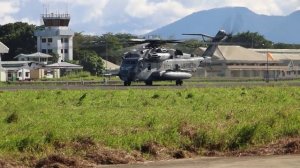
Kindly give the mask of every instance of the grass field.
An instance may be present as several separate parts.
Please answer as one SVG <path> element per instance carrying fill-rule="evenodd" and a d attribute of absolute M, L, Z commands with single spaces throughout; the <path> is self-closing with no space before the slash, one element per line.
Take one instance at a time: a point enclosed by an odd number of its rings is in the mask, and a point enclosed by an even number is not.
<path fill-rule="evenodd" d="M 172 89 L 103 91 L 99 90 L 83 91 L 49 91 L 45 90 L 39 91 L 17 91 L 11 92 L 1 91 L 0 96 L 0 151 L 0 157 L 9 157 L 22 158 L 25 154 L 40 158 L 50 154 L 60 152 L 69 156 L 82 155 L 76 148 L 62 147 L 58 149 L 59 144 L 67 144 L 83 140 L 87 140 L 93 144 L 100 144 L 106 147 L 128 151 L 142 151 L 146 143 L 153 143 L 169 149 L 194 151 L 200 154 L 205 150 L 228 151 L 238 150 L 269 143 L 285 137 L 300 137 L 300 89 L 296 87 L 255 87 L 253 88 L 205 88 L 180 90 Z"/>

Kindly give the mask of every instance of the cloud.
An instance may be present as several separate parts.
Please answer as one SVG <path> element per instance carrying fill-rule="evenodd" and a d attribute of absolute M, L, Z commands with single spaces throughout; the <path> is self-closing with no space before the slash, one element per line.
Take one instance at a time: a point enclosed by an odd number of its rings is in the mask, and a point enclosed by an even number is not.
<path fill-rule="evenodd" d="M 26 18 L 21 18 L 20 21 L 23 22 L 34 25 L 40 25 L 40 21 L 36 20 L 33 20 L 29 18 L 25 17 Z"/>
<path fill-rule="evenodd" d="M 61 10 L 66 12 L 70 12 L 75 16 L 81 19 L 78 20 L 82 23 L 84 23 L 89 22 L 93 20 L 100 19 L 103 15 L 103 11 L 109 1 L 110 0 L 40 0 L 40 1 L 45 7 L 50 8 L 47 10 L 55 13 L 57 10 Z M 69 10 L 71 11 L 66 11 Z"/>
<path fill-rule="evenodd" d="M 280 8 L 283 10 L 285 15 L 289 14 L 297 10 L 300 10 L 300 1 L 298 0 L 288 0 L 284 1 L 284 2 L 283 4 L 281 0 L 276 0 L 277 3 L 280 4 Z"/>
<path fill-rule="evenodd" d="M 20 5 L 19 1 L 13 0 L 12 1 L 4 0 L 5 1 L 0 1 L 0 15 L 1 15 L 4 16 L 2 15 L 17 13 L 19 10 Z"/>
<path fill-rule="evenodd" d="M 219 1 L 221 0 L 0 0 L 0 24 L 18 21 L 26 21 L 32 24 L 39 24 L 40 14 L 44 12 L 43 8 L 47 7 L 49 13 L 63 13 L 67 12 L 71 14 L 71 27 L 76 31 L 94 32 L 98 33 L 113 32 L 125 32 L 141 34 L 151 30 L 156 29 L 173 22 L 185 16 L 201 10 L 207 10 L 215 8 L 230 6 L 237 6 L 246 7 L 255 12 L 260 14 L 273 15 L 287 15 L 300 8 L 300 0 L 285 0 L 284 2 L 281 0 L 225 0 Z"/>
<path fill-rule="evenodd" d="M 225 0 L 227 1 L 223 4 L 230 6 L 239 6 L 246 7 L 255 12 L 260 14 L 273 15 L 282 15 L 283 13 L 283 12 L 279 7 L 279 6 L 276 2 L 276 0 L 268 0 L 268 3 L 266 3 L 266 0 L 265 1 L 259 0 L 254 1 L 248 0 L 241 1 L 239 0 Z"/>
<path fill-rule="evenodd" d="M 213 8 L 228 7 L 246 7 L 255 12 L 261 14 L 273 15 L 274 14 L 279 15 L 283 13 L 283 12 L 280 8 L 280 7 L 282 3 L 282 0 L 280 4 L 278 0 L 268 0 L 264 1 L 258 0 L 222 0 L 222 2 L 219 1 L 221 0 L 191 0 L 187 2 L 184 0 L 173 0 L 179 2 L 185 6 L 186 7 L 195 9 L 197 11 L 204 10 L 208 10 Z M 285 0 L 288 1 L 295 1 L 293 0 Z M 266 1 L 268 1 L 267 5 Z"/>
<path fill-rule="evenodd" d="M 0 24 L 4 24 L 8 23 L 15 22 L 15 20 L 12 15 L 18 12 L 19 12 L 20 6 L 20 2 L 17 0 L 3 0 L 1 1 L 0 2 Z"/>
<path fill-rule="evenodd" d="M 160 16 L 155 18 L 158 19 L 168 17 L 181 17 L 186 15 L 189 14 L 195 10 L 193 9 L 185 8 L 184 5 L 179 2 L 172 0 L 167 0 L 163 1 L 153 2 L 146 0 L 129 0 L 125 10 L 128 15 L 132 17 L 143 18 L 151 17 Z"/>

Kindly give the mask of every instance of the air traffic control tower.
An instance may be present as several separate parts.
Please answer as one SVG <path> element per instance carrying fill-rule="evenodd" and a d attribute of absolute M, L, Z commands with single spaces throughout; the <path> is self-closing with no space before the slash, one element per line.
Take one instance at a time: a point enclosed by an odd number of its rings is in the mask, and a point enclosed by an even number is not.
<path fill-rule="evenodd" d="M 42 13 L 41 18 L 43 21 L 43 25 L 38 28 L 34 33 L 37 38 L 37 48 L 38 52 L 40 52 L 50 54 L 58 54 L 59 57 L 58 62 L 73 60 L 73 40 L 74 32 L 69 29 L 70 15 L 68 14 L 56 14 L 50 13 L 52 14 L 43 14 Z"/>

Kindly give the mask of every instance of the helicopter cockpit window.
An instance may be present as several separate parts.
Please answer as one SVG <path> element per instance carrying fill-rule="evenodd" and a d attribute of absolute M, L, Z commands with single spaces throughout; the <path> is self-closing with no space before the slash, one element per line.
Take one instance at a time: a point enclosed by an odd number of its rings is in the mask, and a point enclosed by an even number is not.
<path fill-rule="evenodd" d="M 166 49 L 158 48 L 156 49 L 156 53 L 166 53 L 168 51 Z"/>
<path fill-rule="evenodd" d="M 183 52 L 180 50 L 176 49 L 175 54 L 176 55 L 183 55 Z"/>
<path fill-rule="evenodd" d="M 157 54 L 158 53 L 162 53 L 162 51 L 159 47 L 158 49 L 156 49 Z"/>
<path fill-rule="evenodd" d="M 139 58 L 141 56 L 138 54 L 129 53 L 125 55 L 125 58 Z"/>
<path fill-rule="evenodd" d="M 139 62 L 136 60 L 124 60 L 123 63 L 129 65 L 135 65 Z"/>

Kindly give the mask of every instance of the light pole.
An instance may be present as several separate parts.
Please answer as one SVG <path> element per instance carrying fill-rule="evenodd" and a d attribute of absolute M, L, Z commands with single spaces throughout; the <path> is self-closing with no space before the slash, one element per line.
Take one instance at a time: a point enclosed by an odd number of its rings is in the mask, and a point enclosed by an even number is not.
<path fill-rule="evenodd" d="M 268 48 L 267 50 L 267 77 L 266 75 L 267 79 L 266 77 L 266 82 L 269 83 L 269 60 L 268 62 L 269 58 Z"/>
<path fill-rule="evenodd" d="M 106 68 L 105 72 L 106 70 L 106 75 L 107 73 L 108 68 L 107 70 L 108 58 L 108 53 L 107 49 L 108 51 L 107 39 L 106 37 L 105 43 L 105 47 L 106 47 L 105 51 L 106 55 L 106 62 L 104 63 L 106 63 L 105 67 L 106 65 L 105 70 Z"/>
<path fill-rule="evenodd" d="M 269 55 L 268 57 L 269 52 L 268 54 L 268 48 L 265 49 L 267 49 L 266 56 L 267 63 L 266 64 L 266 83 L 269 83 L 269 61 L 268 59 Z M 264 44 L 262 44 L 263 47 L 268 47 Z"/>

